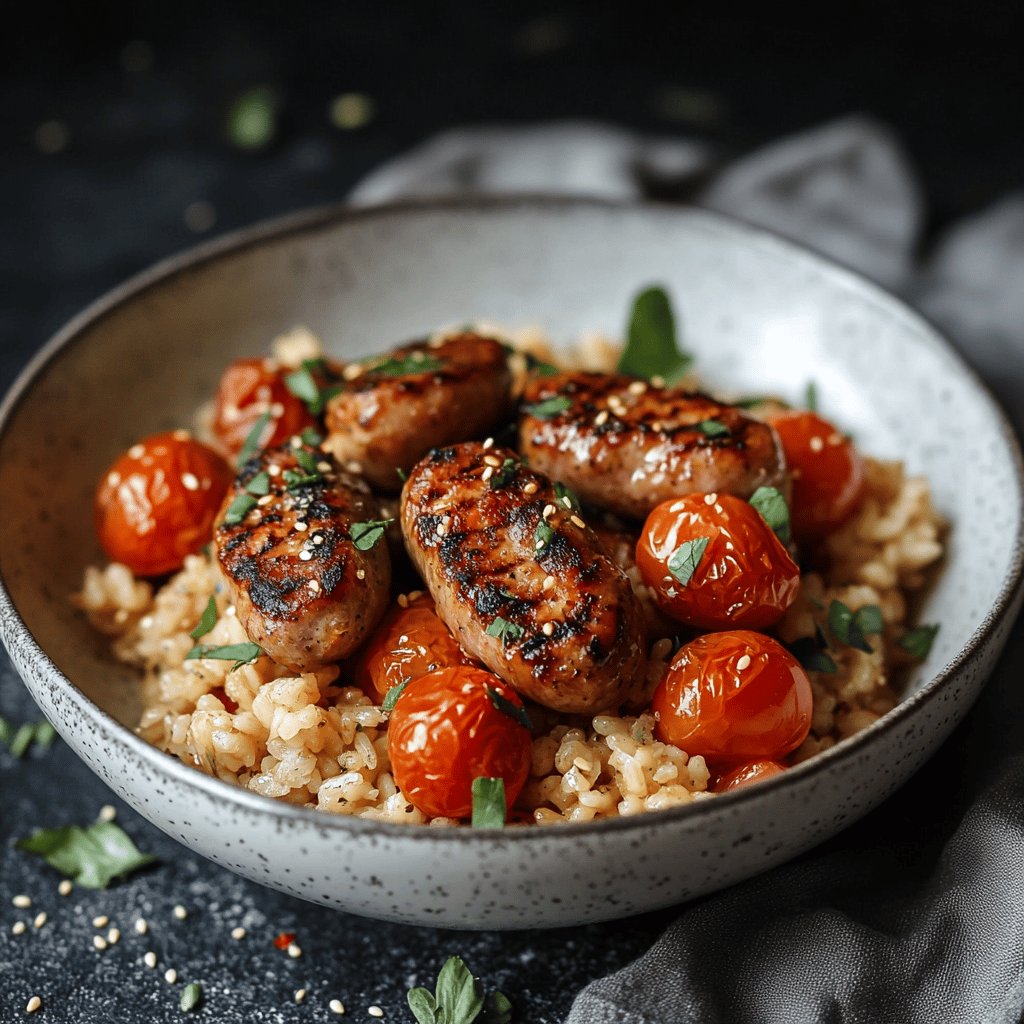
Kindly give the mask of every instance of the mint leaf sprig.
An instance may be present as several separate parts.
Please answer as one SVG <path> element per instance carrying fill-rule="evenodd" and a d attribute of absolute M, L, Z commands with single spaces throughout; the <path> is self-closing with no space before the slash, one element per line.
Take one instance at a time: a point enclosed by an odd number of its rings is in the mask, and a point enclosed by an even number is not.
<path fill-rule="evenodd" d="M 650 286 L 635 296 L 630 312 L 627 335 L 627 344 L 621 355 L 618 366 L 619 372 L 647 379 L 660 376 L 668 386 L 677 383 L 688 371 L 693 362 L 693 356 L 680 349 L 677 339 L 676 321 L 667 292 L 659 286 Z"/>
<path fill-rule="evenodd" d="M 460 957 L 452 955 L 445 963 L 439 973 L 434 993 L 423 987 L 412 988 L 407 995 L 408 1004 L 418 1024 L 508 1024 L 511 1020 L 511 1003 L 499 990 L 486 995 L 482 985 L 473 975 Z"/>

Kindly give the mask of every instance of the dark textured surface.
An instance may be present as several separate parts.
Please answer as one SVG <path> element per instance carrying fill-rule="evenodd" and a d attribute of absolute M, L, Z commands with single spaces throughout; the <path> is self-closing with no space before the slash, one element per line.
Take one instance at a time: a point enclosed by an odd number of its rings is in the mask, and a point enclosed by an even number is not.
<path fill-rule="evenodd" d="M 3 86 L 6 130 L 0 169 L 0 381 L 3 387 L 50 332 L 72 312 L 128 274 L 204 235 L 308 204 L 338 198 L 372 165 L 439 129 L 472 120 L 580 116 L 609 118 L 647 130 L 697 132 L 732 152 L 832 116 L 864 108 L 897 127 L 922 173 L 935 222 L 974 209 L 1021 182 L 1024 146 L 1017 124 L 1021 74 L 1010 5 L 930 5 L 926 19 L 910 7 L 831 11 L 828 22 L 782 22 L 775 10 L 760 23 L 694 6 L 666 22 L 652 5 L 525 5 L 499 15 L 480 5 L 320 4 L 261 11 L 221 4 L 215 16 L 197 4 L 25 10 Z M 33 992 L 44 997 L 43 1021 L 177 1021 L 180 986 L 201 980 L 207 996 L 200 1017 L 224 1022 L 328 1020 L 327 1000 L 340 997 L 356 1021 L 375 1003 L 393 1020 L 409 1020 L 403 993 L 410 984 L 429 981 L 448 954 L 459 952 L 489 986 L 500 986 L 513 998 L 520 1022 L 560 1021 L 580 986 L 642 953 L 671 917 L 670 913 L 569 932 L 465 935 L 370 923 L 300 903 L 241 880 L 193 856 L 121 806 L 118 821 L 162 864 L 108 891 L 57 895 L 57 874 L 11 848 L 11 840 L 38 826 L 89 822 L 110 793 L 62 744 L 17 763 L 0 750 L 0 1021 L 16 1020 Z M 224 113 L 238 91 L 264 82 L 276 88 L 282 102 L 278 134 L 261 154 L 240 153 L 223 139 Z M 376 102 L 377 117 L 357 132 L 334 129 L 325 114 L 332 97 L 347 91 L 367 92 Z M 0 714 L 16 723 L 39 714 L 5 658 L 0 674 Z M 123 931 L 121 942 L 102 953 L 93 950 L 91 919 L 104 913 Z M 50 154 L 38 142 L 38 126 L 54 119 L 66 130 L 67 144 Z M 271 945 L 278 931 L 295 931 L 305 956 L 292 960 Z M 186 226 L 185 209 L 201 201 L 216 224 L 199 233 Z M 152 64 L 141 70 L 145 49 L 123 50 L 138 38 L 151 44 Z M 9 897 L 22 892 L 34 898 L 31 911 L 14 909 Z M 151 923 L 148 937 L 137 936 L 131 925 L 140 913 Z M 160 956 L 155 972 L 141 965 L 148 948 Z M 301 986 L 309 990 L 305 1006 L 295 1007 L 291 994 Z M 192 911 L 183 923 L 170 914 L 179 901 Z M 173 989 L 162 978 L 171 965 L 182 979 Z M 39 909 L 50 915 L 41 931 L 30 925 Z M 249 930 L 241 943 L 228 936 L 237 923 Z M 10 934 L 15 920 L 30 922 L 25 935 Z"/>

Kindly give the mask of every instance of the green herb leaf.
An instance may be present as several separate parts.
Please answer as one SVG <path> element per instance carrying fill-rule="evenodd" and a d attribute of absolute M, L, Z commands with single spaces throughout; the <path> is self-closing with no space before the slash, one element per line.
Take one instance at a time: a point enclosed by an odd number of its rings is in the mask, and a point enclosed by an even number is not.
<path fill-rule="evenodd" d="M 464 963 L 459 957 L 449 957 L 439 973 L 436 989 L 436 1001 L 446 1024 L 470 1024 L 477 1019 L 483 1006 L 483 990 Z M 479 779 L 474 781 L 474 794 L 476 789 Z M 503 782 L 499 779 L 501 785 L 503 790 Z"/>
<path fill-rule="evenodd" d="M 383 536 L 386 530 L 395 520 L 394 517 L 380 520 L 360 522 L 352 524 L 349 533 L 354 545 L 358 550 L 365 551 L 372 549 Z"/>
<path fill-rule="evenodd" d="M 258 644 L 250 642 L 219 646 L 199 645 L 192 648 L 185 656 L 185 660 L 222 660 L 236 662 L 231 671 L 241 666 L 253 663 L 264 653 Z"/>
<path fill-rule="evenodd" d="M 286 469 L 282 475 L 285 483 L 286 489 L 291 490 L 295 490 L 321 483 L 323 479 L 322 475 L 318 472 L 308 473 L 301 472 L 293 469 Z"/>
<path fill-rule="evenodd" d="M 35 727 L 34 740 L 34 746 L 45 752 L 49 750 L 53 743 L 56 737 L 56 731 L 49 721 L 43 720 L 37 723 Z"/>
<path fill-rule="evenodd" d="M 324 440 L 323 436 L 311 427 L 305 427 L 299 435 L 304 444 L 314 448 L 319 447 Z"/>
<path fill-rule="evenodd" d="M 477 1020 L 477 1024 L 510 1024 L 512 1017 L 512 1004 L 502 992 L 496 990 L 487 997 L 482 1014 Z"/>
<path fill-rule="evenodd" d="M 382 702 L 382 710 L 391 712 L 393 710 L 397 701 L 411 681 L 411 679 L 407 678 L 401 682 L 389 688 Z"/>
<path fill-rule="evenodd" d="M 155 861 L 153 856 L 141 853 L 120 827 L 111 822 L 98 822 L 85 828 L 74 826 L 38 831 L 31 836 L 15 843 L 18 849 L 41 856 L 49 864 L 78 885 L 88 888 L 106 888 L 114 878 L 129 874 Z"/>
<path fill-rule="evenodd" d="M 270 487 L 270 479 L 269 474 L 265 471 L 260 471 L 251 478 L 245 486 L 245 489 L 248 494 L 258 497 L 262 497 L 269 493 Z"/>
<path fill-rule="evenodd" d="M 687 585 L 692 577 L 710 541 L 709 537 L 700 537 L 682 543 L 670 557 L 667 564 L 669 571 L 679 584 L 683 586 Z"/>
<path fill-rule="evenodd" d="M 939 623 L 929 625 L 922 625 L 910 630 L 901 636 L 897 642 L 898 646 L 918 660 L 922 660 L 928 656 L 935 638 L 940 628 Z"/>
<path fill-rule="evenodd" d="M 28 749 L 34 739 L 36 727 L 34 723 L 24 723 L 16 731 L 10 743 L 10 753 L 16 759 L 21 759 Z"/>
<path fill-rule="evenodd" d="M 504 829 L 506 814 L 506 804 L 504 780 L 500 778 L 476 777 L 472 784 L 472 816 L 471 823 L 473 828 L 488 829 Z M 440 996 L 440 986 L 438 990 Z"/>
<path fill-rule="evenodd" d="M 812 380 L 807 383 L 805 391 L 804 404 L 807 410 L 814 412 L 818 411 L 818 398 L 816 382 Z"/>
<path fill-rule="evenodd" d="M 790 651 L 798 660 L 803 667 L 811 671 L 833 674 L 839 670 L 836 663 L 827 652 L 828 646 L 825 637 L 820 628 L 815 626 L 815 637 L 807 637 L 801 638 L 788 645 Z"/>
<path fill-rule="evenodd" d="M 198 1006 L 202 997 L 202 990 L 199 983 L 193 982 L 185 986 L 182 992 L 180 1000 L 180 1008 L 182 1012 L 190 1012 Z"/>
<path fill-rule="evenodd" d="M 317 474 L 320 472 L 316 456 L 310 451 L 304 448 L 300 448 L 294 450 L 296 460 L 300 467 L 308 474 Z"/>
<path fill-rule="evenodd" d="M 237 457 L 238 465 L 243 465 L 264 447 L 263 438 L 272 415 L 270 409 L 266 409 L 256 421 L 245 439 Z"/>
<path fill-rule="evenodd" d="M 784 496 L 777 488 L 762 486 L 757 489 L 748 501 L 758 512 L 773 531 L 783 545 L 789 545 L 791 538 L 791 528 L 789 508 Z"/>
<path fill-rule="evenodd" d="M 257 499 L 251 495 L 243 493 L 236 496 L 229 505 L 225 513 L 224 522 L 227 525 L 235 525 L 243 521 L 245 517 L 257 504 Z"/>
<path fill-rule="evenodd" d="M 520 464 L 515 458 L 504 458 L 502 465 L 494 470 L 489 482 L 491 490 L 500 490 L 513 481 Z"/>
<path fill-rule="evenodd" d="M 865 606 L 855 613 L 841 601 L 834 600 L 829 604 L 828 615 L 829 629 L 837 640 L 845 645 L 866 653 L 872 653 L 873 649 L 866 640 L 866 635 L 880 633 L 883 627 L 883 622 L 880 609 L 874 605 Z"/>
<path fill-rule="evenodd" d="M 438 1008 L 434 997 L 426 988 L 418 987 L 410 990 L 407 994 L 407 1002 L 418 1024 L 442 1024 L 438 1014 Z"/>
<path fill-rule="evenodd" d="M 321 359 L 304 361 L 299 369 L 285 376 L 285 384 L 291 394 L 303 401 L 311 415 L 318 416 L 323 413 L 328 401 L 342 390 L 342 384 L 326 384 L 321 386 L 314 374 L 319 373 L 324 376 L 327 372 L 326 363 Z"/>
<path fill-rule="evenodd" d="M 499 637 L 502 641 L 503 646 L 510 642 L 514 642 L 522 637 L 524 632 L 522 627 L 498 615 L 488 626 L 485 631 L 487 635 L 494 637 Z"/>
<path fill-rule="evenodd" d="M 548 362 L 541 360 L 530 352 L 521 352 L 525 359 L 528 372 L 539 377 L 547 377 L 555 375 L 560 372 L 558 367 Z M 508 345 L 507 348 L 513 355 L 519 351 Z"/>
<path fill-rule="evenodd" d="M 9 745 L 14 730 L 10 723 L 4 719 L 0 717 L 0 744 Z"/>
<path fill-rule="evenodd" d="M 534 558 L 538 559 L 546 555 L 549 547 L 555 536 L 555 531 L 546 520 L 542 518 L 538 523 L 534 533 L 535 549 Z"/>
<path fill-rule="evenodd" d="M 667 293 L 660 287 L 649 287 L 637 295 L 632 306 L 628 328 L 628 341 L 618 363 L 619 372 L 645 378 L 660 376 L 670 385 L 683 377 L 692 363 L 692 357 L 680 351 L 677 342 L 675 320 Z"/>
<path fill-rule="evenodd" d="M 402 483 L 406 482 L 408 478 L 408 473 L 404 469 L 400 467 L 396 467 L 396 473 Z"/>
<path fill-rule="evenodd" d="M 559 481 L 555 481 L 553 485 L 557 501 L 568 510 L 578 514 L 581 510 L 581 505 L 574 492 Z"/>
<path fill-rule="evenodd" d="M 527 729 L 531 730 L 531 723 L 525 708 L 512 702 L 496 690 L 488 686 L 487 693 L 491 702 L 496 709 Z"/>
<path fill-rule="evenodd" d="M 390 358 L 369 367 L 367 372 L 393 377 L 424 373 L 435 372 L 443 368 L 443 363 L 439 360 L 420 352 L 416 352 L 400 358 Z"/>
<path fill-rule="evenodd" d="M 690 429 L 697 431 L 712 439 L 730 436 L 731 432 L 727 425 L 716 419 L 711 418 L 699 422 L 690 426 Z"/>
<path fill-rule="evenodd" d="M 540 402 L 524 406 L 524 412 L 534 417 L 544 420 L 552 419 L 571 408 L 572 402 L 567 396 L 557 395 Z"/>
<path fill-rule="evenodd" d="M 217 621 L 218 615 L 215 598 L 211 596 L 196 627 L 189 634 L 192 639 L 197 641 L 210 632 L 213 628 Z"/>
<path fill-rule="evenodd" d="M 231 107 L 228 114 L 226 130 L 229 141 L 238 148 L 253 151 L 265 148 L 273 139 L 276 130 L 277 104 L 273 91 L 268 86 L 258 86 L 247 91 L 239 96 Z"/>

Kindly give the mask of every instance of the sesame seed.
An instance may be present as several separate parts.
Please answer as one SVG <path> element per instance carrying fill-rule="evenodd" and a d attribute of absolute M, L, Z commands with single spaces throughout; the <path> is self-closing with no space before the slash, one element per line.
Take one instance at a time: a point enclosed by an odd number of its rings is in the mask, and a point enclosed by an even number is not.
<path fill-rule="evenodd" d="M 329 1003 L 329 1008 L 331 1012 L 339 1016 L 345 1013 L 344 1007 L 340 1000 L 336 999 L 332 999 Z"/>
<path fill-rule="evenodd" d="M 316 464 L 318 472 L 325 474 L 331 472 L 333 466 L 328 462 L 322 460 Z"/>
<path fill-rule="evenodd" d="M 179 904 L 174 907 L 172 912 L 174 917 L 179 920 L 183 920 L 188 916 L 188 912 L 185 907 Z"/>
<path fill-rule="evenodd" d="M 177 973 L 175 969 L 170 968 L 165 972 L 164 977 L 165 981 L 169 984 L 175 984 L 177 980 Z"/>
<path fill-rule="evenodd" d="M 289 440 L 289 444 L 293 449 L 297 449 L 302 448 L 304 443 L 300 435 L 293 435 Z"/>
<path fill-rule="evenodd" d="M 809 445 L 810 449 L 814 452 L 817 453 L 822 451 L 824 447 L 824 440 L 818 436 L 810 438 Z"/>
<path fill-rule="evenodd" d="M 538 484 L 534 481 L 528 481 L 523 487 L 523 493 L 530 495 L 535 494 L 538 489 Z"/>
<path fill-rule="evenodd" d="M 134 928 L 135 932 L 140 935 L 145 935 L 148 931 L 148 923 L 144 918 L 140 918 L 135 921 Z"/>
<path fill-rule="evenodd" d="M 295 523 L 294 528 L 297 532 L 304 532 L 308 530 L 308 523 L 303 521 L 299 521 Z"/>
<path fill-rule="evenodd" d="M 302 950 L 296 943 L 291 943 L 287 948 L 288 956 L 292 958 L 298 958 L 302 956 Z"/>
<path fill-rule="evenodd" d="M 490 449 L 494 444 L 494 437 L 489 437 L 484 441 L 482 446 L 484 450 Z"/>
<path fill-rule="evenodd" d="M 579 528 L 585 528 L 586 524 L 579 516 L 573 515 L 570 519 L 571 522 Z"/>
<path fill-rule="evenodd" d="M 368 1014 L 373 1017 L 377 1018 L 381 1018 L 384 1016 L 384 1012 L 382 1008 L 373 1004 L 372 1006 L 368 1007 Z"/>
<path fill-rule="evenodd" d="M 490 479 L 493 474 L 493 467 L 489 466 L 486 466 L 482 474 L 482 481 L 486 482 Z"/>
<path fill-rule="evenodd" d="M 271 503 L 275 500 L 275 496 L 272 494 L 268 494 L 260 497 L 257 501 L 257 505 L 260 507 L 265 507 Z"/>
<path fill-rule="evenodd" d="M 717 493 L 714 492 L 704 495 L 704 500 L 705 504 L 709 506 L 713 505 L 717 502 L 718 498 Z"/>
<path fill-rule="evenodd" d="M 300 988 L 295 991 L 294 996 L 294 1001 L 297 1003 L 302 1003 L 307 995 L 305 988 Z"/>
<path fill-rule="evenodd" d="M 307 583 L 309 589 L 314 593 L 318 593 L 321 589 L 320 584 L 317 580 L 313 579 Z"/>
<path fill-rule="evenodd" d="M 30 1014 L 34 1013 L 40 1009 L 42 1005 L 42 1000 L 38 995 L 34 995 L 27 1001 L 25 1013 Z"/>
<path fill-rule="evenodd" d="M 92 925 L 97 928 L 101 928 L 106 927 L 109 922 L 109 917 L 105 915 L 101 915 L 93 918 Z"/>
<path fill-rule="evenodd" d="M 549 637 L 553 635 L 555 628 L 554 623 L 548 620 L 542 627 L 542 631 L 544 635 Z"/>
<path fill-rule="evenodd" d="M 312 537 L 313 544 L 317 546 L 324 544 L 324 536 L 321 534 L 317 534 Z"/>
<path fill-rule="evenodd" d="M 659 375 L 655 375 L 650 378 L 650 384 L 657 388 L 661 388 L 665 387 L 665 378 Z"/>
<path fill-rule="evenodd" d="M 609 414 L 608 410 L 603 410 L 598 413 L 594 420 L 594 425 L 599 427 L 604 425 L 609 420 Z"/>
<path fill-rule="evenodd" d="M 714 506 L 715 513 L 722 514 L 724 510 L 722 505 L 720 503 L 716 503 Z"/>
<path fill-rule="evenodd" d="M 47 913 L 44 911 L 40 911 L 33 920 L 33 927 L 38 930 L 44 926 L 47 920 Z"/>
<path fill-rule="evenodd" d="M 107 483 L 109 487 L 117 487 L 121 481 L 121 477 L 119 473 L 112 471 L 107 475 Z"/>
<path fill-rule="evenodd" d="M 280 419 L 284 413 L 284 408 L 283 404 L 279 402 L 275 402 L 270 407 L 271 416 L 275 419 Z"/>
<path fill-rule="evenodd" d="M 742 671 L 749 667 L 751 663 L 750 655 L 744 654 L 737 660 L 736 667 L 737 671 Z"/>
<path fill-rule="evenodd" d="M 157 963 L 157 957 L 154 951 L 147 951 L 143 958 L 144 963 L 149 968 L 155 968 Z"/>
<path fill-rule="evenodd" d="M 444 536 L 447 531 L 447 524 L 443 521 L 441 521 L 436 524 L 435 531 L 436 535 L 440 536 Z"/>
<path fill-rule="evenodd" d="M 16 921 L 11 928 L 12 934 L 17 935 L 21 935 L 26 931 L 26 927 L 25 922 L 21 921 Z"/>
<path fill-rule="evenodd" d="M 535 549 L 539 551 L 545 546 L 544 541 L 539 539 L 535 544 Z"/>
<path fill-rule="evenodd" d="M 107 933 L 107 940 L 109 944 L 116 944 L 119 940 L 121 936 L 120 930 L 113 926 Z"/>
<path fill-rule="evenodd" d="M 483 461 L 488 465 L 496 468 L 501 466 L 501 460 L 496 456 L 492 454 L 485 455 Z"/>
<path fill-rule="evenodd" d="M 401 608 L 408 608 L 408 597 L 403 593 L 398 595 L 397 602 Z"/>
<path fill-rule="evenodd" d="M 407 594 L 407 599 L 410 603 L 414 602 L 424 595 L 422 590 L 415 590 L 411 591 Z"/>
<path fill-rule="evenodd" d="M 73 888 L 72 882 L 68 879 L 63 879 L 58 886 L 58 893 L 62 896 L 66 896 L 70 894 Z"/>
<path fill-rule="evenodd" d="M 128 453 L 129 458 L 136 460 L 141 459 L 145 452 L 145 447 L 141 444 L 136 444 L 129 449 L 127 455 Z"/>
<path fill-rule="evenodd" d="M 29 896 L 21 894 L 13 897 L 12 902 L 13 906 L 22 909 L 30 907 L 32 902 Z"/>
<path fill-rule="evenodd" d="M 115 807 L 109 804 L 101 806 L 98 816 L 98 820 L 102 822 L 111 822 L 116 818 L 117 812 Z"/>
<path fill-rule="evenodd" d="M 556 510 L 555 505 L 549 503 L 544 507 L 543 512 L 543 516 L 545 519 L 553 515 Z"/>
<path fill-rule="evenodd" d="M 556 581 L 555 577 L 552 575 L 547 575 L 543 581 L 542 590 L 546 591 L 551 589 L 555 585 Z"/>
<path fill-rule="evenodd" d="M 276 464 L 270 464 L 266 470 L 270 477 L 276 477 L 281 475 L 282 471 L 281 467 Z"/>
<path fill-rule="evenodd" d="M 237 614 L 235 606 L 230 605 L 225 608 L 224 616 L 231 617 Z"/>
<path fill-rule="evenodd" d="M 102 951 L 107 948 L 107 942 L 101 935 L 95 935 L 93 938 L 93 945 L 97 950 Z"/>
<path fill-rule="evenodd" d="M 627 390 L 630 394 L 637 395 L 643 394 L 646 390 L 647 386 L 645 382 L 641 381 L 634 381 L 628 386 Z"/>
<path fill-rule="evenodd" d="M 181 482 L 185 489 L 191 491 L 195 491 L 199 489 L 199 480 L 195 475 L 189 472 L 181 473 Z"/>
<path fill-rule="evenodd" d="M 568 509 L 572 509 L 573 505 L 572 500 L 568 495 L 564 495 L 561 499 L 561 503 Z"/>
<path fill-rule="evenodd" d="M 299 554 L 299 559 L 303 561 L 307 561 L 311 560 L 313 556 L 311 551 L 307 549 L 302 549 Z"/>
<path fill-rule="evenodd" d="M 347 381 L 353 380 L 362 374 L 363 368 L 361 365 L 352 363 L 346 366 L 342 373 L 343 378 Z"/>
<path fill-rule="evenodd" d="M 247 933 L 245 927 L 238 926 L 231 930 L 231 937 L 236 940 L 241 940 L 245 938 Z"/>
<path fill-rule="evenodd" d="M 363 471 L 363 467 L 362 463 L 356 460 L 350 460 L 345 463 L 345 467 L 348 472 L 355 474 L 361 474 Z M 328 470 L 330 467 L 328 464 Z"/>
<path fill-rule="evenodd" d="M 173 431 L 172 435 L 176 440 L 184 442 L 191 440 L 191 434 L 188 430 L 179 428 Z"/>

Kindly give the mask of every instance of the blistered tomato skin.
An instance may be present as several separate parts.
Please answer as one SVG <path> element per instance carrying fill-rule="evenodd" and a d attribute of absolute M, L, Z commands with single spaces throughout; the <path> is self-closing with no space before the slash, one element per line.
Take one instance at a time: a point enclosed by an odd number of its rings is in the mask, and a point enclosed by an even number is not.
<path fill-rule="evenodd" d="M 717 777 L 710 788 L 714 793 L 724 793 L 750 785 L 782 773 L 786 770 L 784 765 L 772 760 L 763 759 L 741 764 L 725 772 Z"/>
<path fill-rule="evenodd" d="M 813 542 L 843 524 L 855 511 L 863 495 L 865 474 L 863 462 L 851 441 L 840 433 L 834 426 L 814 413 L 805 411 L 789 411 L 772 416 L 770 421 L 780 438 L 790 471 L 792 483 L 791 515 L 794 534 L 799 542 Z"/>
<path fill-rule="evenodd" d="M 272 415 L 258 442 L 261 448 L 275 447 L 315 423 L 304 402 L 289 391 L 284 379 L 289 371 L 280 369 L 272 360 L 257 358 L 244 358 L 233 361 L 224 372 L 219 383 L 215 404 L 213 429 L 219 440 L 232 455 L 237 455 L 261 416 L 269 410 Z"/>
<path fill-rule="evenodd" d="M 531 756 L 531 737 L 527 727 L 497 707 L 489 692 L 495 692 L 520 709 L 523 703 L 513 689 L 484 669 L 462 666 L 436 670 L 410 683 L 399 696 L 388 725 L 388 749 L 395 781 L 408 800 L 426 816 L 465 819 L 472 815 L 472 783 L 476 777 L 503 778 L 507 809 L 512 807 L 527 777 Z"/>
<path fill-rule="evenodd" d="M 159 576 L 180 569 L 186 555 L 198 552 L 211 538 L 214 519 L 234 475 L 223 458 L 207 446 L 191 438 L 185 430 L 151 436 L 131 447 L 114 462 L 98 486 L 95 502 L 96 532 L 107 555 L 113 560 L 127 565 L 137 576 Z"/>
<path fill-rule="evenodd" d="M 662 503 L 649 515 L 641 534 L 636 553 L 638 566 L 659 607 L 676 620 L 700 629 L 764 629 L 776 623 L 796 598 L 799 588 L 799 568 L 759 513 L 746 501 L 726 494 L 694 494 Z M 669 564 L 684 543 L 704 540 L 708 543 L 688 580 L 683 584 Z"/>
<path fill-rule="evenodd" d="M 809 732 L 812 709 L 812 693 L 809 679 L 797 660 L 777 641 L 761 633 L 740 630 L 702 635 L 679 649 L 654 695 L 651 707 L 656 719 L 655 732 L 659 740 L 676 745 L 691 756 L 700 755 L 712 763 L 727 765 L 765 759 L 778 761 L 801 744 Z"/>
<path fill-rule="evenodd" d="M 371 698 L 380 704 L 391 688 L 407 680 L 414 680 L 436 669 L 474 663 L 463 651 L 435 610 L 434 603 L 428 595 L 422 593 L 404 607 L 396 603 L 387 611 L 361 652 L 354 666 L 354 682 Z"/>

